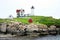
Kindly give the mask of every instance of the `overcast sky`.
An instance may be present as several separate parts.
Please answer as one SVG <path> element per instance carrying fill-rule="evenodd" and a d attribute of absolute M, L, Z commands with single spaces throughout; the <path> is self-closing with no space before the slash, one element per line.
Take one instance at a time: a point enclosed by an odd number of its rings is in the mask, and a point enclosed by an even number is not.
<path fill-rule="evenodd" d="M 35 15 L 46 16 L 53 16 L 55 18 L 60 18 L 60 0 L 0 0 L 0 18 L 7 18 L 11 13 L 15 18 L 16 16 L 16 9 L 21 9 L 21 8 L 25 9 L 25 13 L 28 14 L 26 13 L 31 13 L 31 6 L 33 5 L 35 8 L 34 13 Z"/>

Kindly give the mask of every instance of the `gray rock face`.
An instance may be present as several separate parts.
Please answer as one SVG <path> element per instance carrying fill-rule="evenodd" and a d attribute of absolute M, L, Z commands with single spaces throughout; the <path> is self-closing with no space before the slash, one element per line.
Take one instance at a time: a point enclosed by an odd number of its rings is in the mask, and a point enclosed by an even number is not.
<path fill-rule="evenodd" d="M 0 31 L 2 32 L 6 32 L 6 23 L 2 23 L 2 25 L 0 25 Z"/>
<path fill-rule="evenodd" d="M 49 29 L 50 30 L 55 30 L 56 28 L 56 26 L 52 25 L 51 25 Z"/>
<path fill-rule="evenodd" d="M 42 24 L 38 24 L 40 25 L 36 25 L 38 26 L 38 30 L 43 31 L 47 31 L 48 29 L 47 25 Z"/>
<path fill-rule="evenodd" d="M 30 33 L 31 34 L 35 32 L 42 31 L 53 30 L 57 28 L 55 27 L 57 26 L 51 25 L 49 29 L 48 29 L 47 25 L 41 24 L 33 24 L 33 23 L 26 25 L 28 24 L 24 24 L 20 22 L 10 22 L 9 24 L 8 22 L 8 26 L 6 23 L 2 23 L 2 25 L 0 25 L 0 31 L 4 32 L 8 31 L 6 32 L 11 33 L 18 35 L 23 35 L 27 33 L 28 35 Z"/>
<path fill-rule="evenodd" d="M 36 30 L 37 32 L 38 30 L 38 26 L 34 24 L 31 24 L 27 25 L 27 31 L 31 31 L 31 32 Z"/>
<path fill-rule="evenodd" d="M 14 32 L 12 33 L 18 32 L 18 25 L 12 24 L 10 24 L 7 28 L 8 33 L 9 32 Z"/>

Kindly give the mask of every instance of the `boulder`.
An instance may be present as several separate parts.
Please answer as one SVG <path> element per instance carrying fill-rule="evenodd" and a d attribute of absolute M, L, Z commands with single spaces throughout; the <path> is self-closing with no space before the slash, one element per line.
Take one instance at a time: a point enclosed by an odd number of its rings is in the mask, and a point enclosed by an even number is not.
<path fill-rule="evenodd" d="M 0 31 L 2 32 L 6 32 L 6 23 L 2 23 L 2 25 L 0 27 Z"/>
<path fill-rule="evenodd" d="M 18 28 L 19 25 L 14 23 L 9 23 L 9 27 L 8 25 L 7 30 L 10 34 L 10 31 L 12 33 L 16 32 L 17 34 Z"/>
<path fill-rule="evenodd" d="M 30 31 L 38 31 L 38 26 L 32 23 L 32 24 L 27 25 L 27 30 Z"/>
<path fill-rule="evenodd" d="M 56 26 L 52 25 L 50 26 L 50 30 L 55 30 L 56 28 Z"/>
<path fill-rule="evenodd" d="M 44 28 L 44 30 L 48 28 L 47 25 L 41 24 L 36 25 L 38 26 L 39 30 L 43 30 Z"/>
<path fill-rule="evenodd" d="M 25 31 L 23 30 L 27 27 L 23 25 L 19 25 L 19 30 Z"/>

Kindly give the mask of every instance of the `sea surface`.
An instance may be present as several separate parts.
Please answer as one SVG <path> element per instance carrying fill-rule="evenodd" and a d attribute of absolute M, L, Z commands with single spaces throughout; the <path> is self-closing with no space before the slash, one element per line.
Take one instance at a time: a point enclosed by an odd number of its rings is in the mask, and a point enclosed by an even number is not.
<path fill-rule="evenodd" d="M 34 37 L 28 37 L 24 36 L 20 37 L 12 37 L 2 38 L 1 36 L 0 40 L 60 40 L 60 35 L 52 36 L 54 35 L 46 35 L 48 36 L 44 36 L 40 37 L 42 36 Z"/>

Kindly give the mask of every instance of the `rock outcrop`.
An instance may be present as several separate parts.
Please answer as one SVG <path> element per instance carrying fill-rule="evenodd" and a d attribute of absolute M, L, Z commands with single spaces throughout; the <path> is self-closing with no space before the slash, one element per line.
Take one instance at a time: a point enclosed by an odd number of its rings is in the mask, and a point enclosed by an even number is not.
<path fill-rule="evenodd" d="M 7 24 L 8 23 L 2 23 L 4 24 L 0 25 L 0 31 L 4 32 L 8 31 L 6 32 L 15 34 L 19 35 L 22 35 L 30 33 L 42 33 L 40 32 L 45 33 L 43 32 L 47 33 L 49 29 L 50 30 L 55 30 L 56 28 L 56 26 L 52 25 L 48 28 L 48 26 L 43 24 L 36 24 L 32 23 L 28 24 L 24 24 L 20 22 L 16 22 L 12 21 L 11 22 Z"/>

